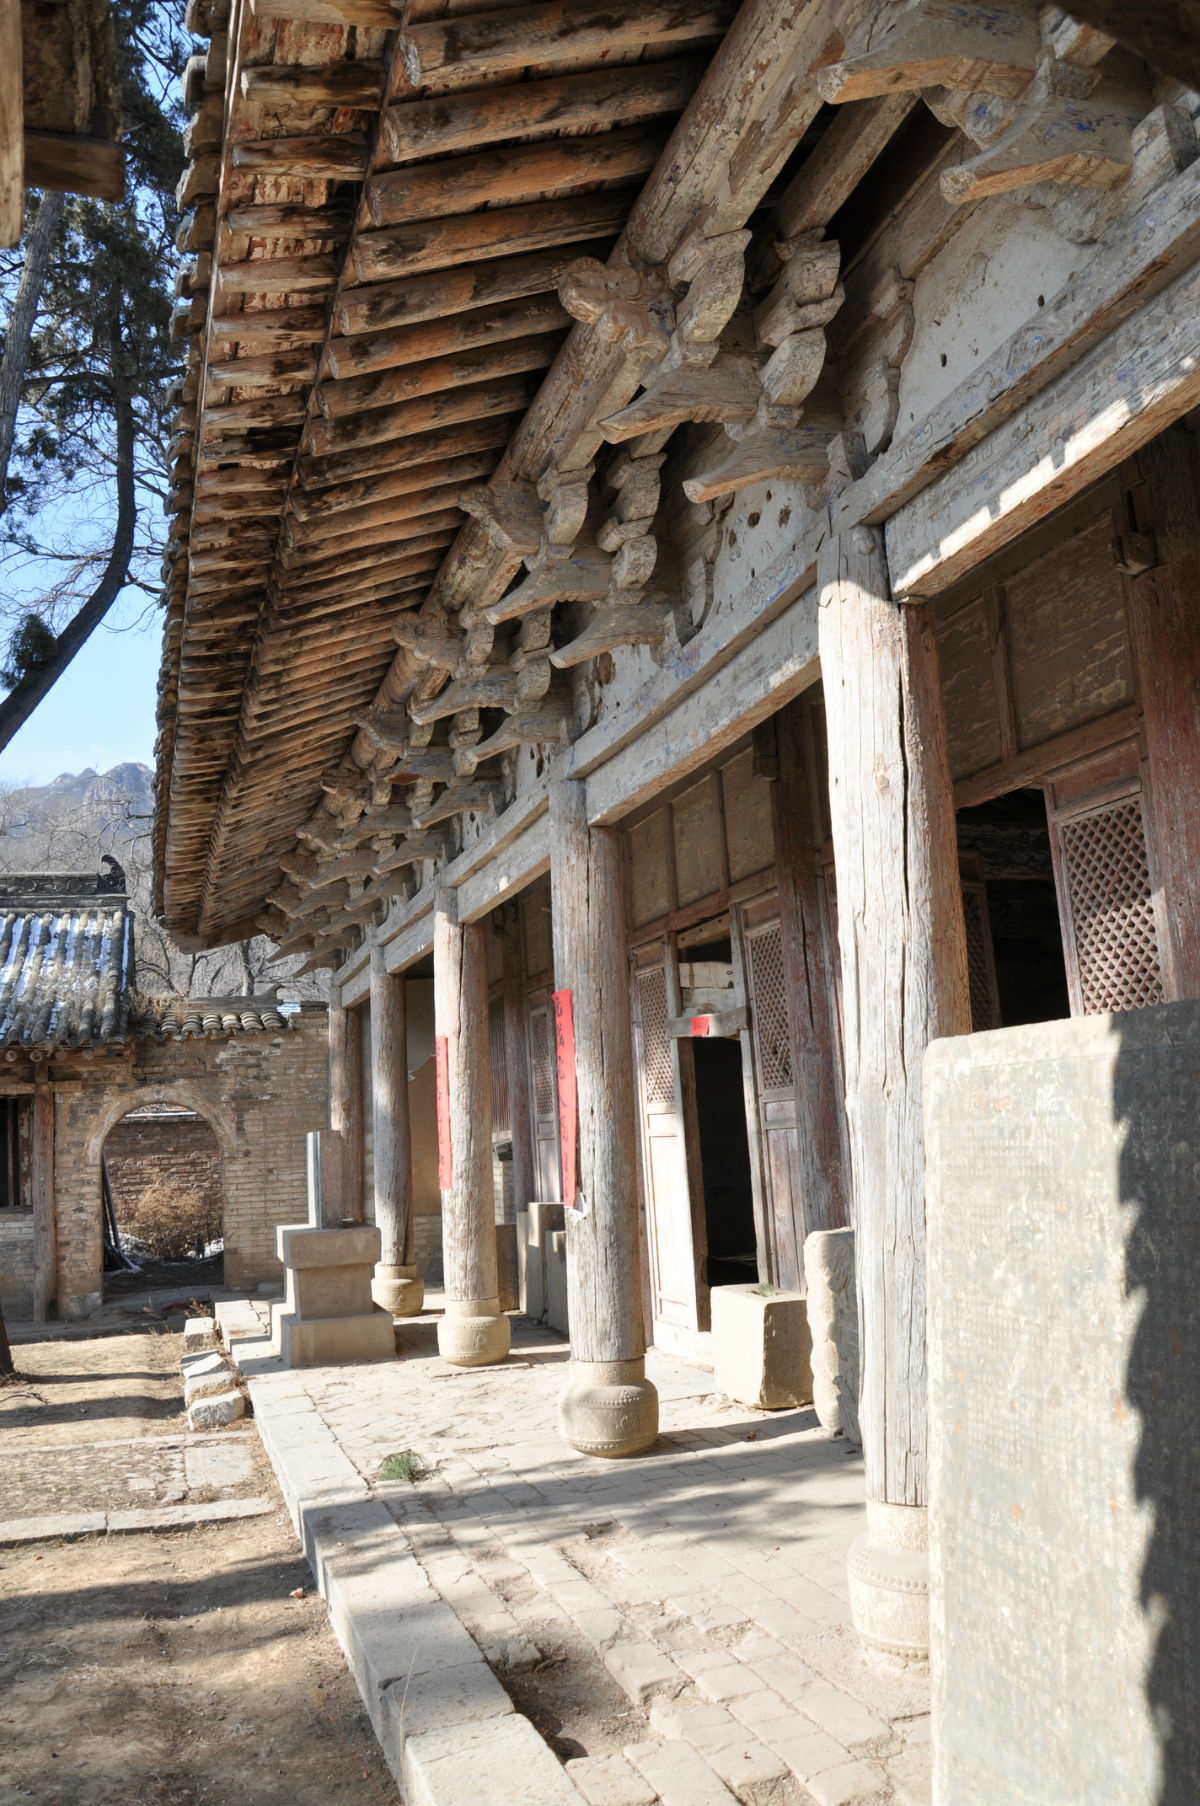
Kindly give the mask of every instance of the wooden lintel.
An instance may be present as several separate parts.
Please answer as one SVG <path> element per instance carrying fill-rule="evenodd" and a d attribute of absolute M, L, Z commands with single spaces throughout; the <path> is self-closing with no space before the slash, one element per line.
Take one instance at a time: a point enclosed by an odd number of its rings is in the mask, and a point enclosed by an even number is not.
<path fill-rule="evenodd" d="M 24 181 L 29 187 L 82 195 L 109 201 L 123 200 L 125 193 L 124 150 L 122 144 L 80 135 L 28 130 L 24 133 Z"/>
<path fill-rule="evenodd" d="M 560 0 L 541 0 L 540 4 L 409 25 L 400 44 L 406 72 L 414 87 L 432 78 L 461 87 L 474 87 L 532 66 L 541 69 L 607 58 L 625 46 L 639 53 L 651 46 L 709 40 L 722 36 L 735 10 L 731 0 L 699 0 L 690 8 L 680 8 L 669 0 L 648 0 L 619 14 L 601 0 L 574 0 L 566 13 Z"/>
<path fill-rule="evenodd" d="M 1134 704 L 1072 729 L 986 769 L 959 780 L 954 785 L 955 809 L 974 807 L 1017 789 L 1028 787 L 1050 772 L 1130 738 L 1138 732 L 1141 722 L 1141 706 Z"/>

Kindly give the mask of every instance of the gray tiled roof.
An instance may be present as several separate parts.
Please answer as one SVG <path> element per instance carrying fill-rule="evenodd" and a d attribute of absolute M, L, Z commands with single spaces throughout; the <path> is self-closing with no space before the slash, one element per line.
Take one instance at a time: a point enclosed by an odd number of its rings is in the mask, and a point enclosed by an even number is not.
<path fill-rule="evenodd" d="M 145 996 L 134 991 L 134 925 L 124 888 L 124 876 L 114 862 L 114 872 L 97 875 L 0 875 L 0 1049 L 16 1049 L 37 1056 L 146 1038 L 163 1040 L 283 1032 L 291 1026 L 292 1016 L 273 996 L 190 999 Z"/>

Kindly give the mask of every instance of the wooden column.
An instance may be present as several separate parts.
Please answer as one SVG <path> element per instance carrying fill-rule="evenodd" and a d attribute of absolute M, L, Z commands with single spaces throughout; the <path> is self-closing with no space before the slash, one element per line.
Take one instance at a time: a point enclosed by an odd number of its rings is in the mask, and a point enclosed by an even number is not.
<path fill-rule="evenodd" d="M 515 1208 L 519 1212 L 537 1197 L 536 1167 L 534 1162 L 529 1093 L 529 1076 L 524 962 L 519 905 L 513 900 L 503 906 L 503 996 L 505 1049 L 512 1144 L 513 1181 Z"/>
<path fill-rule="evenodd" d="M 357 1011 L 331 1006 L 328 1012 L 330 1107 L 330 1126 L 341 1138 L 342 1156 L 342 1201 L 343 1221 L 363 1222 L 363 1132 L 361 1030 Z"/>
<path fill-rule="evenodd" d="M 820 557 L 819 643 L 828 723 L 830 802 L 837 882 L 848 1136 L 854 1198 L 862 1387 L 860 1405 L 868 1505 L 868 1533 L 853 1546 L 849 1565 L 853 1618 L 868 1650 L 919 1659 L 928 1651 L 926 1492 L 925 1228 L 922 1058 L 930 1039 L 971 1031 L 966 947 L 936 630 L 926 606 L 898 606 L 891 598 L 881 536 L 873 528 L 857 527 L 825 544 Z"/>
<path fill-rule="evenodd" d="M 504 1360 L 510 1346 L 510 1324 L 499 1307 L 492 1151 L 487 923 L 458 923 L 456 894 L 444 887 L 436 894 L 434 920 L 434 1010 L 439 1092 L 439 1150 L 442 1173 L 441 1195 L 446 1304 L 438 1329 L 439 1350 L 445 1359 L 457 1365 L 476 1366 Z"/>
<path fill-rule="evenodd" d="M 370 950 L 370 1008 L 373 1133 L 373 1178 L 375 1222 L 381 1233 L 381 1256 L 376 1268 L 372 1291 L 374 1301 L 397 1316 L 414 1315 L 422 1309 L 425 1288 L 414 1263 L 412 1200 L 412 1146 L 409 1101 L 406 994 L 405 974 L 387 971 L 383 948 L 373 943 Z"/>
<path fill-rule="evenodd" d="M 658 1393 L 645 1378 L 635 1139 L 636 1123 L 621 847 L 617 830 L 588 827 L 584 785 L 561 779 L 550 787 L 552 912 L 555 974 L 559 986 L 570 993 L 577 1109 L 577 1209 L 566 1209 L 568 1307 L 572 1365 L 558 1408 L 563 1439 L 582 1452 L 611 1457 L 638 1453 L 654 1442 L 658 1427 Z"/>
<path fill-rule="evenodd" d="M 1145 798 L 1152 872 L 1160 903 L 1164 986 L 1168 999 L 1200 998 L 1200 613 L 1200 500 L 1194 435 L 1177 425 L 1142 449 L 1137 460 L 1147 482 L 1156 549 L 1156 567 L 1133 581 L 1130 617 L 1135 647 L 1148 775 Z"/>
<path fill-rule="evenodd" d="M 812 1231 L 838 1228 L 849 1222 L 848 1189 L 843 1171 L 844 1106 L 841 1067 L 834 1031 L 834 1007 L 824 949 L 818 890 L 817 853 L 802 712 L 794 702 L 775 718 L 780 775 L 772 788 L 772 809 L 779 885 L 780 917 L 791 1036 L 803 1223 L 797 1226 L 800 1240 Z"/>
<path fill-rule="evenodd" d="M 46 1086 L 36 1089 L 32 1102 L 30 1176 L 33 1223 L 33 1315 L 36 1322 L 47 1322 L 57 1315 L 57 1259 L 54 1176 L 54 1140 L 55 1108 L 53 1091 Z"/>

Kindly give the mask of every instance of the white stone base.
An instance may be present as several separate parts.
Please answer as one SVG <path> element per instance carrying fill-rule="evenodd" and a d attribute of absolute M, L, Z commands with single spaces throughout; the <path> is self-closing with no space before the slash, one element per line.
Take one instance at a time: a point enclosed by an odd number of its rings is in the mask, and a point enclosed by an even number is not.
<path fill-rule="evenodd" d="M 424 1280 L 419 1277 L 416 1266 L 396 1265 L 377 1263 L 371 1285 L 371 1295 L 374 1303 L 394 1316 L 415 1316 L 422 1310 L 424 1301 Z"/>
<path fill-rule="evenodd" d="M 924 1506 L 897 1505 L 867 1500 L 868 1531 L 851 1545 L 847 1566 L 852 1620 L 863 1644 L 865 1658 L 877 1667 L 906 1669 L 927 1664 L 929 1653 L 929 1588 L 928 1515 Z"/>
<path fill-rule="evenodd" d="M 657 1439 L 659 1415 L 657 1390 L 645 1377 L 644 1356 L 633 1360 L 602 1363 L 571 1361 L 566 1384 L 559 1398 L 559 1430 L 565 1442 L 580 1452 L 609 1459 L 643 1453 Z"/>
<path fill-rule="evenodd" d="M 377 1307 L 362 1315 L 305 1320 L 275 1305 L 272 1310 L 272 1340 L 284 1363 L 291 1367 L 319 1366 L 353 1362 L 374 1362 L 395 1359 L 395 1337 L 391 1313 Z"/>
<path fill-rule="evenodd" d="M 437 1333 L 439 1352 L 443 1359 L 457 1366 L 472 1367 L 494 1364 L 505 1360 L 510 1350 L 511 1329 L 508 1317 L 500 1313 L 498 1297 L 481 1300 L 447 1300 L 444 1314 L 438 1324 Z"/>
<path fill-rule="evenodd" d="M 765 1294 L 757 1284 L 741 1283 L 714 1287 L 711 1294 L 714 1377 L 717 1390 L 729 1398 L 757 1409 L 786 1409 L 812 1399 L 809 1332 L 805 1299 L 799 1293 L 777 1289 Z"/>

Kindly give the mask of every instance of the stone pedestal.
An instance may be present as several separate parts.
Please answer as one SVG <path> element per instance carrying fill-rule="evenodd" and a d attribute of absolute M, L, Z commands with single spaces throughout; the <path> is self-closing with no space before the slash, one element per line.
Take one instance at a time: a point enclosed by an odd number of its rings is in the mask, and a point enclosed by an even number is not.
<path fill-rule="evenodd" d="M 306 1225 L 280 1225 L 276 1230 L 276 1251 L 285 1269 L 285 1299 L 271 1305 L 272 1345 L 286 1365 L 295 1367 L 392 1359 L 396 1353 L 391 1313 L 371 1302 L 372 1273 L 380 1251 L 380 1234 L 373 1226 L 359 1225 L 338 1229 L 319 1229 Z"/>
<path fill-rule="evenodd" d="M 447 1300 L 444 1314 L 437 1326 L 438 1349 L 442 1358 L 455 1365 L 471 1367 L 493 1364 L 504 1360 L 509 1353 L 511 1330 L 508 1317 L 502 1314 L 498 1294 L 489 1298 L 474 1300 Z"/>
<path fill-rule="evenodd" d="M 424 1281 L 419 1275 L 415 1265 L 391 1265 L 381 1262 L 376 1266 L 371 1287 L 371 1295 L 375 1304 L 393 1316 L 414 1316 L 422 1310 L 424 1299 Z"/>
<path fill-rule="evenodd" d="M 569 1336 L 570 1328 L 569 1316 L 567 1256 L 567 1237 L 565 1229 L 549 1230 L 544 1237 L 545 1320 L 547 1325 L 565 1336 Z"/>
<path fill-rule="evenodd" d="M 811 1359 L 814 1408 L 823 1427 L 833 1434 L 840 1430 L 848 1441 L 861 1446 L 858 1410 L 860 1375 L 859 1338 L 853 1228 L 811 1232 L 805 1239 L 804 1250 L 808 1326 L 811 1338 Z"/>
<path fill-rule="evenodd" d="M 906 1669 L 927 1664 L 929 1652 L 929 1586 L 928 1513 L 924 1506 L 897 1505 L 867 1500 L 867 1531 L 852 1544 L 848 1559 L 848 1582 L 852 1620 L 864 1647 L 864 1658 L 877 1667 Z"/>
<path fill-rule="evenodd" d="M 812 1398 L 812 1375 L 809 1356 L 810 1341 L 805 1300 L 799 1293 L 775 1289 L 765 1292 L 757 1284 L 739 1284 L 714 1287 L 711 1296 L 715 1389 L 732 1399 L 758 1409 L 786 1409 Z"/>
<path fill-rule="evenodd" d="M 559 1422 L 561 1435 L 576 1451 L 612 1459 L 636 1454 L 650 1447 L 657 1437 L 659 1415 L 657 1390 L 645 1377 L 644 1356 L 624 1361 L 586 1362 L 572 1360 L 565 1385 L 559 1397 Z"/>

